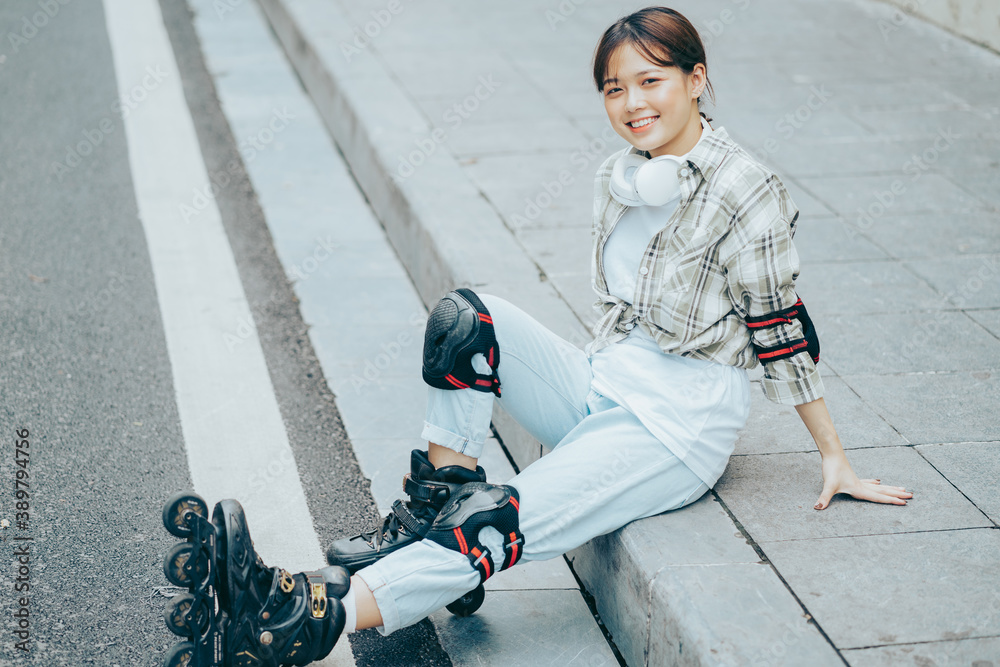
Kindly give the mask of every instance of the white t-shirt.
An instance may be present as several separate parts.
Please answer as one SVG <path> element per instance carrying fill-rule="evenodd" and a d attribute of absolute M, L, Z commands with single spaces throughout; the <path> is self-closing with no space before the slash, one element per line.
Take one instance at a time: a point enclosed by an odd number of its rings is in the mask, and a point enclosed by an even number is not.
<path fill-rule="evenodd" d="M 735 432 L 742 426 L 749 409 L 749 382 L 743 369 L 662 352 L 641 321 L 625 340 L 600 350 L 592 356 L 593 388 L 635 414 L 646 427 L 711 488 L 724 470 L 735 443 Z M 602 257 L 610 293 L 629 303 L 633 302 L 641 263 L 652 237 L 664 228 L 679 204 L 679 196 L 660 207 L 646 206 L 630 207 L 618 222 L 605 244 Z M 711 130 L 702 118 L 703 139 Z"/>

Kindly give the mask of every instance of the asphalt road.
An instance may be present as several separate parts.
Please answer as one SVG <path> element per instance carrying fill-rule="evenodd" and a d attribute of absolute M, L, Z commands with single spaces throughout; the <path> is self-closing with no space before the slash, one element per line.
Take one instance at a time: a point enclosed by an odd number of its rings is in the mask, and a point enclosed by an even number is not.
<path fill-rule="evenodd" d="M 100 0 L 10 0 L 0 6 L 0 277 L 0 518 L 13 522 L 0 535 L 0 665 L 159 665 L 164 651 L 176 640 L 165 628 L 162 559 L 174 541 L 161 527 L 161 505 L 172 492 L 192 486 L 152 268 L 134 193 L 112 56 Z M 320 544 L 368 526 L 377 514 L 366 481 L 361 474 L 246 174 L 240 169 L 216 198 L 260 340 Z M 213 174 L 240 155 L 221 111 L 184 3 L 164 0 L 161 5 L 208 172 Z M 426 622 L 384 640 L 371 631 L 350 638 L 358 665 L 451 664 L 439 645 L 432 626 Z M 28 652 L 16 648 L 21 596 L 28 597 Z M 28 592 L 14 592 L 21 564 L 14 553 L 28 545 Z M 28 498 L 15 499 L 16 470 L 27 471 Z M 28 502 L 28 522 L 18 525 L 16 502 Z"/>

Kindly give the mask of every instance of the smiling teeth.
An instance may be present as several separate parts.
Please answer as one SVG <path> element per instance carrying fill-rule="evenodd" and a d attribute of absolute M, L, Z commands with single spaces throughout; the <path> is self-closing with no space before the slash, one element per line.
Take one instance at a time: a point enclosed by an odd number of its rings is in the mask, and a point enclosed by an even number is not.
<path fill-rule="evenodd" d="M 635 128 L 641 127 L 650 124 L 657 118 L 653 117 L 654 118 L 648 118 L 637 121 L 634 121 L 628 124 Z"/>

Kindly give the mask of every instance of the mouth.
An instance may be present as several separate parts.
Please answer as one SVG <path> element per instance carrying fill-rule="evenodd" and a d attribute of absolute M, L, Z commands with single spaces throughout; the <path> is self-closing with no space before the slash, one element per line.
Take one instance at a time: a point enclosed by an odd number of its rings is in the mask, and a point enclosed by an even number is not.
<path fill-rule="evenodd" d="M 649 129 L 659 118 L 659 116 L 649 116 L 624 123 L 634 133 L 640 133 Z"/>

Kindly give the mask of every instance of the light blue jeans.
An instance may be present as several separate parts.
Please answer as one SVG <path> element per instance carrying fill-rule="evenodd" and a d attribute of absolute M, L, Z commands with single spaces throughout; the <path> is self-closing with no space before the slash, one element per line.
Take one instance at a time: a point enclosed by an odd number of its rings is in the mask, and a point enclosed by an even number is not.
<path fill-rule="evenodd" d="M 624 408 L 591 389 L 592 370 L 586 353 L 552 333 L 518 308 L 497 297 L 479 295 L 492 316 L 501 356 L 498 370 L 503 397 L 477 391 L 429 389 L 426 421 L 422 438 L 478 459 L 489 433 L 494 400 L 551 452 L 527 467 L 509 482 L 520 494 L 519 524 L 524 537 L 523 560 L 552 559 L 600 535 L 609 533 L 634 520 L 682 507 L 699 499 L 709 488 Z M 426 540 L 409 545 L 357 573 L 373 592 L 383 620 L 382 635 L 417 622 L 476 587 L 480 577 L 466 556 Z M 502 540 L 499 532 L 486 527 L 479 537 L 494 556 L 496 572 L 503 560 Z M 746 415 L 739 414 L 728 420 L 733 443 Z"/>

